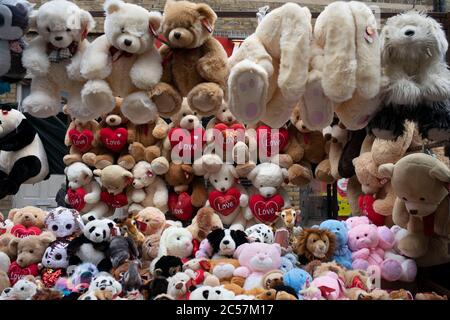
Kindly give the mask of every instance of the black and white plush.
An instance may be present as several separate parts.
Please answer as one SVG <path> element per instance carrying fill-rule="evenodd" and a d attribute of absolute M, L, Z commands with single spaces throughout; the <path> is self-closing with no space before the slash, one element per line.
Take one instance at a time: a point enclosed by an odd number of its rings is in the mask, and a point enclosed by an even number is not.
<path fill-rule="evenodd" d="M 84 226 L 83 233 L 78 237 L 72 240 L 68 246 L 69 260 L 69 265 L 76 265 L 82 262 L 89 262 L 97 266 L 99 271 L 110 271 L 112 266 L 111 261 L 107 256 L 111 240 L 114 234 L 115 230 L 114 222 L 108 219 L 104 219 L 100 220 L 94 220 L 89 222 Z"/>
<path fill-rule="evenodd" d="M 28 21 L 32 6 L 28 1 L 22 0 L 2 0 L 0 3 L 0 80 L 4 82 L 16 82 L 22 79 L 26 75 L 26 70 L 22 64 L 22 53 L 25 47 L 25 43 L 22 39 L 28 28 Z"/>
<path fill-rule="evenodd" d="M 3 104 L 0 108 L 0 200 L 8 195 L 13 195 L 17 193 L 21 184 L 26 183 L 33 184 L 42 181 L 49 174 L 49 168 L 46 154 L 42 142 L 34 129 L 22 113 Z"/>
<path fill-rule="evenodd" d="M 59 239 L 52 242 L 46 250 L 42 259 L 42 264 L 45 268 L 58 269 L 66 269 L 69 265 L 69 256 L 67 250 L 68 244 L 69 246 L 69 241 L 64 239 Z"/>
<path fill-rule="evenodd" d="M 263 243 L 272 244 L 274 241 L 274 235 L 273 231 L 270 227 L 265 224 L 256 224 L 246 229 L 245 232 L 250 242 L 259 242 Z"/>
<path fill-rule="evenodd" d="M 232 292 L 222 287 L 201 286 L 193 291 L 190 295 L 189 300 L 232 300 L 235 298 L 235 294 Z"/>
<path fill-rule="evenodd" d="M 139 254 L 138 249 L 135 243 L 130 237 L 117 236 L 112 238 L 109 245 L 108 256 L 110 258 L 113 268 L 116 268 L 127 260 L 133 260 L 138 258 Z"/>
<path fill-rule="evenodd" d="M 213 258 L 228 257 L 232 257 L 237 247 L 243 244 L 248 242 L 246 233 L 240 230 L 220 229 L 216 229 L 209 233 L 207 237 L 208 241 L 213 249 Z"/>

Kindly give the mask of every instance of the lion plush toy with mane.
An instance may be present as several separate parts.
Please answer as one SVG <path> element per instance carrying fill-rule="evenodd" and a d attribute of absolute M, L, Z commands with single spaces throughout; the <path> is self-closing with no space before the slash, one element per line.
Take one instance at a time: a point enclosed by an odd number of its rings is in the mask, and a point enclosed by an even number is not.
<path fill-rule="evenodd" d="M 316 228 L 304 228 L 296 239 L 294 246 L 294 251 L 299 257 L 299 262 L 302 264 L 306 264 L 311 261 L 316 260 L 325 261 L 330 261 L 334 253 L 336 246 L 336 238 L 334 234 L 328 230 Z"/>

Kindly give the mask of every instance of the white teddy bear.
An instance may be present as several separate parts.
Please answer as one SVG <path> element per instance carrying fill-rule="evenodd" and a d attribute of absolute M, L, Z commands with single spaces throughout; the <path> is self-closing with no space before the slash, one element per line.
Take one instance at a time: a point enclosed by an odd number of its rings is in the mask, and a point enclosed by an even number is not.
<path fill-rule="evenodd" d="M 84 56 L 81 66 L 81 72 L 84 77 L 89 80 L 85 85 L 82 91 L 82 99 L 86 106 L 99 116 L 104 113 L 110 112 L 115 106 L 115 95 L 124 98 L 121 110 L 126 117 L 136 124 L 142 124 L 152 121 L 156 121 L 158 116 L 158 110 L 148 95 L 148 91 L 159 82 L 162 75 L 162 69 L 161 58 L 154 44 L 154 35 L 151 30 L 158 30 L 162 19 L 161 14 L 157 12 L 150 12 L 140 6 L 124 2 L 120 0 L 107 0 L 104 5 L 106 15 L 104 27 L 105 34 L 97 38 L 89 47 Z"/>
<path fill-rule="evenodd" d="M 100 184 L 96 181 L 90 168 L 82 162 L 76 162 L 65 168 L 65 173 L 68 180 L 68 188 L 65 200 L 73 208 L 80 212 L 83 216 L 83 220 L 87 222 L 89 217 L 101 218 L 109 213 L 109 208 L 104 202 L 100 201 L 101 189 Z"/>
<path fill-rule="evenodd" d="M 132 202 L 129 207 L 128 212 L 132 214 L 136 214 L 143 209 L 147 207 L 155 207 L 159 209 L 164 213 L 168 211 L 168 189 L 163 179 L 156 175 L 164 174 L 166 170 L 160 172 L 151 164 L 145 161 L 139 161 L 134 167 L 132 171 L 133 175 L 133 181 L 132 185 L 134 189 L 131 192 L 130 196 Z M 157 159 L 163 159 L 167 162 L 165 158 L 161 157 Z"/>
<path fill-rule="evenodd" d="M 61 91 L 68 92 L 68 111 L 73 117 L 83 120 L 90 120 L 97 116 L 82 104 L 80 93 L 85 81 L 81 75 L 80 68 L 82 57 L 89 43 L 86 39 L 87 35 L 95 26 L 95 22 L 90 14 L 73 3 L 65 0 L 53 0 L 43 4 L 37 11 L 33 11 L 30 17 L 30 26 L 38 30 L 38 36 L 31 41 L 23 53 L 23 64 L 32 75 L 31 94 L 21 103 L 24 110 L 37 117 L 44 118 L 58 114 L 61 110 Z"/>

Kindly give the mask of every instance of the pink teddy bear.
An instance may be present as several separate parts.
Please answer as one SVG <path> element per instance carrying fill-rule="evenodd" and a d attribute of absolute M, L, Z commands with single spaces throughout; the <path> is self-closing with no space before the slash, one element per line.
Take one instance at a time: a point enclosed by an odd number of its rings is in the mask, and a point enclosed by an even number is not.
<path fill-rule="evenodd" d="M 345 222 L 349 230 L 358 225 L 363 224 L 370 224 L 370 221 L 367 216 L 357 216 L 353 217 L 347 218 Z"/>
<path fill-rule="evenodd" d="M 367 270 L 371 266 L 378 266 L 383 279 L 390 281 L 394 281 L 400 279 L 402 272 L 402 267 L 399 261 L 385 257 L 385 251 L 392 249 L 395 243 L 395 235 L 388 227 L 384 226 L 378 227 L 373 224 L 366 224 L 362 223 L 354 226 L 350 230 L 348 234 L 348 244 L 351 251 L 353 251 L 352 256 L 353 261 L 352 266 L 355 269 Z"/>
<path fill-rule="evenodd" d="M 264 275 L 269 271 L 280 268 L 281 262 L 281 248 L 279 244 L 270 244 L 255 242 L 251 243 L 246 243 L 239 246 L 235 251 L 234 256 L 240 262 L 240 267 L 236 268 L 233 274 L 235 276 L 246 278 L 244 289 L 249 290 L 256 288 L 263 287 L 262 280 Z"/>
<path fill-rule="evenodd" d="M 346 300 L 345 293 L 345 285 L 343 281 L 339 277 L 336 273 L 332 272 L 327 272 L 317 277 L 311 282 L 311 286 L 319 289 L 321 293 L 321 296 L 327 300 Z"/>

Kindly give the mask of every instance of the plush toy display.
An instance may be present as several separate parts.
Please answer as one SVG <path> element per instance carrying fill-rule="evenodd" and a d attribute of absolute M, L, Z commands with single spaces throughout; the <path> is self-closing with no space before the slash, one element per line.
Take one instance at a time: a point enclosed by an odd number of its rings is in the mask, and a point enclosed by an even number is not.
<path fill-rule="evenodd" d="M 303 94 L 308 74 L 308 64 L 310 52 L 310 41 L 312 37 L 311 16 L 309 9 L 292 3 L 288 3 L 270 12 L 257 27 L 254 33 L 245 40 L 229 60 L 230 76 L 228 81 L 229 95 L 229 106 L 232 113 L 239 119 L 245 123 L 255 124 L 260 120 L 273 128 L 280 128 L 290 117 L 292 110 Z"/>
<path fill-rule="evenodd" d="M 412 11 L 389 18 L 382 30 L 381 36 L 383 45 L 381 54 L 383 68 L 388 79 L 388 85 L 384 93 L 384 98 L 381 110 L 379 111 L 369 125 L 369 130 L 377 136 L 386 139 L 395 139 L 404 132 L 405 120 L 409 120 L 417 122 L 422 137 L 437 141 L 447 140 L 449 136 L 450 114 L 449 110 L 450 88 L 450 75 L 445 60 L 448 44 L 446 37 L 441 25 L 434 19 L 416 11 Z M 423 40 L 423 34 L 428 34 L 428 41 Z M 404 43 L 408 43 L 408 50 L 404 50 Z M 420 68 L 414 67 L 421 64 Z"/>
<path fill-rule="evenodd" d="M 25 237 L 29 235 L 39 235 L 41 231 L 45 226 L 45 221 L 47 216 L 47 212 L 37 207 L 28 206 L 23 208 L 15 208 L 10 210 L 8 214 L 8 219 L 14 224 L 9 231 L 13 235 L 16 237 L 21 238 Z"/>
<path fill-rule="evenodd" d="M 162 80 L 165 86 L 161 86 L 161 94 L 176 100 L 182 100 L 178 97 L 186 97 L 189 107 L 200 115 L 205 116 L 213 115 L 221 107 L 226 91 L 226 81 L 228 76 L 227 55 L 220 42 L 212 36 L 217 18 L 216 14 L 207 4 L 168 0 L 165 5 L 160 31 L 167 41 L 159 51 L 164 62 Z"/>
<path fill-rule="evenodd" d="M 60 91 L 68 92 L 68 111 L 70 115 L 84 121 L 93 119 L 98 115 L 91 112 L 95 109 L 86 108 L 81 99 L 81 90 L 85 81 L 80 72 L 80 65 L 83 59 L 83 55 L 90 43 L 86 40 L 88 34 L 95 26 L 95 22 L 92 16 L 86 11 L 81 9 L 74 3 L 64 0 L 53 0 L 45 3 L 36 11 L 31 12 L 29 23 L 31 28 L 37 29 L 39 35 L 33 39 L 23 53 L 23 64 L 32 75 L 31 94 L 21 103 L 24 110 L 35 116 L 44 118 L 56 115 L 61 111 L 61 100 Z"/>
<path fill-rule="evenodd" d="M 9 82 L 13 83 L 21 80 L 26 75 L 26 70 L 22 64 L 22 54 L 25 47 L 25 44 L 22 38 L 26 33 L 28 29 L 28 21 L 32 6 L 27 0 L 3 0 L 0 5 L 0 14 L 2 22 L 0 29 L 0 80 L 3 82 Z"/>
<path fill-rule="evenodd" d="M 0 118 L 0 200 L 8 195 L 13 195 L 17 193 L 21 184 L 26 183 L 34 184 L 41 181 L 48 175 L 49 171 L 46 152 L 39 136 L 24 115 L 20 112 L 2 104 Z"/>

